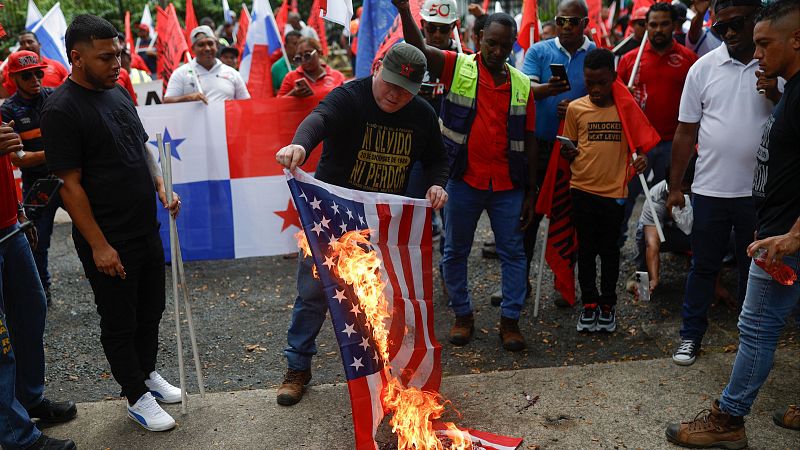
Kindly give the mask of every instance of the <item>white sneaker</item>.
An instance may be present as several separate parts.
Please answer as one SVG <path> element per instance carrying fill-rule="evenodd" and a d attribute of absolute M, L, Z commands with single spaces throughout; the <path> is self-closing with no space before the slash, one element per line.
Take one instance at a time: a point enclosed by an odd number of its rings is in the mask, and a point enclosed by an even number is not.
<path fill-rule="evenodd" d="M 149 379 L 145 380 L 145 384 L 155 399 L 164 403 L 168 403 L 168 404 L 181 402 L 181 390 L 169 383 L 155 371 L 154 371 L 149 374 Z"/>
<path fill-rule="evenodd" d="M 133 406 L 127 406 L 127 410 L 128 416 L 149 431 L 165 431 L 174 428 L 176 424 L 175 420 L 167 413 L 163 410 L 152 395 L 148 392 L 143 395 Z"/>

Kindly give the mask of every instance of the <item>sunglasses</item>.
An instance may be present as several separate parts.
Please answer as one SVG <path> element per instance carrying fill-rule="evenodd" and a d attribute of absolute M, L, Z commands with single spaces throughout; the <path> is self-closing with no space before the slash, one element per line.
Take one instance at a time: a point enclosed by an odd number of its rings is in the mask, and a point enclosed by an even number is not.
<path fill-rule="evenodd" d="M 43 70 L 35 70 L 33 71 L 26 71 L 21 73 L 20 75 L 22 80 L 25 81 L 30 81 L 34 76 L 39 80 L 40 80 L 44 77 L 44 73 Z"/>
<path fill-rule="evenodd" d="M 632 24 L 635 25 L 642 27 L 646 27 L 646 20 L 642 19 L 640 20 L 636 20 L 632 21 Z"/>
<path fill-rule="evenodd" d="M 299 64 L 302 62 L 307 62 L 318 52 L 315 50 L 312 51 L 303 53 L 302 55 L 298 55 L 294 56 L 292 60 L 295 64 Z"/>
<path fill-rule="evenodd" d="M 452 24 L 439 24 L 439 25 L 431 23 L 427 23 L 425 27 L 426 31 L 430 34 L 433 34 L 437 32 L 441 34 L 451 34 Z"/>
<path fill-rule="evenodd" d="M 722 36 L 726 35 L 729 29 L 731 29 L 738 34 L 743 29 L 745 22 L 750 16 L 750 15 L 746 16 L 739 16 L 732 19 L 728 21 L 722 22 L 716 22 L 712 24 L 712 28 L 716 31 L 718 35 Z"/>
<path fill-rule="evenodd" d="M 556 26 L 563 27 L 568 21 L 571 26 L 577 27 L 587 19 L 582 17 L 568 16 L 556 16 L 555 20 Z"/>

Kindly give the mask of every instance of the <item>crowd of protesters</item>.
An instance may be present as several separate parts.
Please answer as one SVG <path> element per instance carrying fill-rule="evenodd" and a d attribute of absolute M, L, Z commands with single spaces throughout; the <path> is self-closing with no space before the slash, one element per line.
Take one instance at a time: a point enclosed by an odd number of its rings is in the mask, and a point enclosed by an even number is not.
<path fill-rule="evenodd" d="M 682 367 L 696 363 L 708 324 L 708 305 L 725 290 L 718 281 L 724 259 L 731 257 L 737 265 L 740 344 L 729 383 L 705 415 L 667 427 L 666 438 L 681 446 L 743 448 L 748 444 L 743 421 L 771 369 L 778 338 L 800 300 L 800 284 L 787 284 L 770 275 L 782 265 L 797 273 L 800 259 L 800 1 L 777 0 L 765 6 L 758 0 L 697 0 L 688 8 L 663 2 L 639 8 L 620 18 L 607 37 L 614 49 L 598 48 L 589 28 L 589 11 L 583 0 L 560 0 L 554 20 L 541 25 L 541 39 L 511 65 L 519 22 L 506 13 L 486 14 L 479 5 L 470 5 L 472 38 L 460 42 L 455 0 L 425 0 L 418 23 L 406 0 L 395 0 L 405 40 L 373 65 L 373 75 L 352 82 L 325 63 L 316 31 L 290 13 L 284 34 L 284 52 L 271 68 L 274 93 L 280 97 L 316 97 L 323 100 L 298 128 L 292 143 L 276 153 L 277 162 L 291 170 L 303 164 L 317 144 L 324 143 L 316 176 L 326 182 L 353 189 L 427 198 L 441 216 L 435 225 L 440 241 L 442 283 L 455 319 L 446 337 L 453 346 L 468 346 L 474 334 L 473 302 L 468 284 L 468 260 L 480 216 L 486 211 L 494 234 L 493 251 L 500 261 L 501 286 L 491 303 L 499 308 L 501 346 L 515 352 L 528 346 L 518 321 L 532 290 L 530 269 L 541 218 L 534 209 L 549 166 L 562 161 L 570 168 L 571 219 L 577 238 L 578 301 L 576 332 L 615 332 L 620 260 L 637 197 L 645 190 L 636 175 L 647 175 L 649 206 L 636 219 L 636 269 L 648 275 L 647 295 L 659 293 L 662 251 L 691 255 L 673 361 Z M 145 146 L 147 136 L 139 119 L 132 85 L 152 80 L 156 60 L 148 26 L 140 24 L 134 50 L 109 22 L 91 15 L 78 15 L 69 26 L 65 42 L 71 70 L 43 56 L 35 33 L 18 33 L 19 46 L 2 69 L 0 145 L 0 237 L 13 236 L 0 244 L 0 425 L 1 447 L 75 449 L 73 441 L 48 438 L 31 421 L 64 422 L 77 416 L 73 401 L 54 402 L 44 396 L 44 323 L 52 295 L 47 256 L 56 209 L 63 208 L 72 216 L 74 245 L 94 294 L 100 321 L 100 341 L 131 418 L 150 432 L 172 429 L 176 422 L 158 404 L 180 402 L 181 392 L 157 373 L 158 328 L 165 305 L 164 259 L 152 195 L 174 216 L 180 211 L 180 198 L 167 202 L 160 170 Z M 193 58 L 172 73 L 163 102 L 213 102 L 251 98 L 239 71 L 234 25 L 205 20 L 189 33 Z M 295 302 L 285 353 L 289 367 L 276 399 L 286 407 L 302 400 L 328 306 L 308 260 L 300 258 Z M 403 183 L 389 187 L 367 184 L 350 169 L 367 127 L 403 127 L 411 137 L 412 154 L 403 168 Z M 44 209 L 26 234 L 14 234 L 27 219 L 16 198 L 11 164 L 21 169 L 23 194 L 29 193 L 37 179 L 53 176 L 64 181 L 59 196 Z M 800 431 L 800 409 L 788 404 L 772 417 L 779 426 Z M 656 141 L 645 147 L 632 133 L 627 105 L 633 105 L 637 120 L 633 127 L 650 131 Z M 556 295 L 555 305 L 572 309 L 572 302 Z M 358 46 L 352 43 L 348 55 L 355 61 Z"/>

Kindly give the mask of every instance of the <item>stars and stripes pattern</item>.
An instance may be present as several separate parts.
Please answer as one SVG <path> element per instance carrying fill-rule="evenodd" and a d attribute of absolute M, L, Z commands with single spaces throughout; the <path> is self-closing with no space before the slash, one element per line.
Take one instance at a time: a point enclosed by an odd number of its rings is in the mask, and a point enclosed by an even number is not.
<path fill-rule="evenodd" d="M 392 195 L 350 190 L 321 182 L 297 168 L 293 174 L 286 172 L 289 186 L 323 286 L 340 349 L 349 389 L 354 422 L 355 446 L 356 450 L 377 449 L 374 435 L 385 414 L 382 402 L 387 381 L 387 369 L 379 356 L 364 314 L 360 309 L 353 290 L 335 277 L 331 271 L 336 263 L 329 250 L 330 245 L 348 231 L 369 230 L 369 244 L 381 261 L 381 279 L 386 283 L 384 294 L 390 309 L 389 338 L 388 346 L 391 371 L 404 385 L 435 392 L 439 391 L 441 380 L 441 346 L 434 336 L 431 211 L 428 201 Z M 475 449 L 498 450 L 514 450 L 521 444 L 522 439 L 459 428 L 473 443 Z M 439 435 L 445 438 L 452 432 L 439 422 L 432 424 Z"/>
<path fill-rule="evenodd" d="M 357 448 L 375 448 L 373 436 L 384 415 L 382 401 L 386 375 L 383 364 L 378 355 L 363 313 L 359 309 L 353 290 L 335 278 L 330 271 L 335 262 L 329 255 L 328 247 L 347 231 L 370 230 L 369 241 L 381 262 L 381 277 L 386 284 L 384 292 L 390 308 L 389 351 L 392 370 L 405 385 L 433 391 L 439 391 L 441 376 L 441 347 L 433 333 L 433 309 L 431 211 L 427 201 L 385 194 L 377 194 L 351 190 L 322 183 L 299 169 L 289 176 L 289 186 L 312 252 L 328 301 L 331 317 L 339 344 L 350 393 Z"/>

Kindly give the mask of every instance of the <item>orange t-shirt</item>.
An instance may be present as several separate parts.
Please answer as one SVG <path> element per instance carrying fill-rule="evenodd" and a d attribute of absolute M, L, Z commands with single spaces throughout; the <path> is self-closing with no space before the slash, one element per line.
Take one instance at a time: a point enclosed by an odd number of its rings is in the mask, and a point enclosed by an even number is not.
<path fill-rule="evenodd" d="M 629 154 L 627 141 L 623 132 L 619 115 L 615 105 L 602 108 L 593 104 L 587 95 L 570 103 L 566 113 L 563 135 L 578 144 L 579 153 L 571 164 L 572 177 L 570 181 L 571 187 L 600 196 L 614 198 L 627 198 L 626 174 Z"/>

